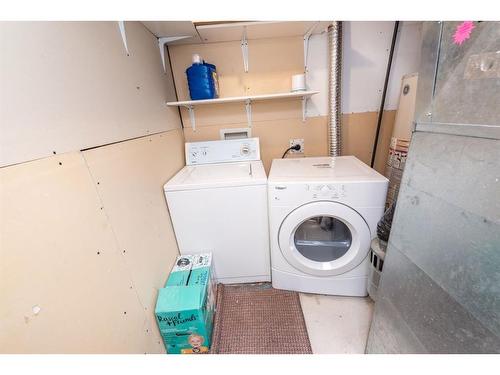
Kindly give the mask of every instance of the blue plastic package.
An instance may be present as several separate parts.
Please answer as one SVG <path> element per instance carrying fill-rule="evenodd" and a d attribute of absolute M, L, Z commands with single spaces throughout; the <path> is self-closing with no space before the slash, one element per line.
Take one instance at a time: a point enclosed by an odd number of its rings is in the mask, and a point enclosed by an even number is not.
<path fill-rule="evenodd" d="M 199 58 L 196 54 L 193 58 L 193 63 L 186 71 L 190 96 L 192 100 L 213 99 L 219 97 L 219 92 L 217 74 L 215 65 L 207 63 Z"/>

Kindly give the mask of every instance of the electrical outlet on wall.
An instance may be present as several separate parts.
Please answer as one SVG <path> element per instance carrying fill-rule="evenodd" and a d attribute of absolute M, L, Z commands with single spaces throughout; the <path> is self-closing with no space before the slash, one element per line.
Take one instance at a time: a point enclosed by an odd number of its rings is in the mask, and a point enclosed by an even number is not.
<path fill-rule="evenodd" d="M 299 144 L 300 146 L 300 150 L 290 150 L 291 153 L 304 153 L 304 139 L 290 139 L 290 147 L 295 146 L 293 145 Z"/>

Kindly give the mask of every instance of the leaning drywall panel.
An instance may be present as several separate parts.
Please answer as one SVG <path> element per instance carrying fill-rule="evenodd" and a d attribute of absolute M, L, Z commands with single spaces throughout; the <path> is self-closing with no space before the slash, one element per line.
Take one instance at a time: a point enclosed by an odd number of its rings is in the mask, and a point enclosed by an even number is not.
<path fill-rule="evenodd" d="M 160 352 L 161 345 L 147 332 L 148 326 L 145 313 L 140 303 L 124 259 L 118 247 L 84 160 L 80 153 L 70 153 L 0 169 L 0 204 L 2 213 L 0 223 L 0 272 L 2 279 L 0 287 L 0 353 L 127 353 Z"/>
<path fill-rule="evenodd" d="M 401 81 L 405 75 L 419 72 L 421 57 L 422 35 L 423 22 L 404 21 L 400 23 L 393 59 L 387 93 L 385 109 L 397 109 L 400 95 L 400 89 Z"/>
<path fill-rule="evenodd" d="M 415 103 L 417 90 L 418 74 L 414 73 L 414 74 L 405 75 L 401 82 L 400 99 L 399 97 L 398 107 L 396 114 L 392 136 L 398 139 L 409 141 L 414 127 Z"/>
<path fill-rule="evenodd" d="M 176 99 L 175 91 L 168 71 L 164 73 L 156 38 L 139 22 L 125 22 L 129 56 L 124 47 L 117 22 L 1 22 L 0 27 L 0 47 L 2 54 L 0 61 L 0 132 L 0 167 L 66 152 L 79 150 L 168 130 L 181 126 L 177 109 L 165 107 L 165 101 Z"/>
<path fill-rule="evenodd" d="M 106 214 L 115 235 L 119 251 L 131 273 L 136 290 L 158 341 L 162 340 L 155 324 L 154 311 L 158 288 L 162 287 L 178 252 L 176 241 L 163 192 L 163 185 L 180 169 L 184 166 L 184 141 L 182 131 L 179 129 L 91 150 L 85 151 L 84 156 L 93 179 Z"/>

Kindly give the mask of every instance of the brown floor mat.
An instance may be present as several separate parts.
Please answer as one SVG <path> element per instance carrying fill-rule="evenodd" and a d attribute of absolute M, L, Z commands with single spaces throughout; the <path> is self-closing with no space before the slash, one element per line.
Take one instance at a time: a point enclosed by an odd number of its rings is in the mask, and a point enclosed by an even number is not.
<path fill-rule="evenodd" d="M 298 293 L 294 292 L 273 289 L 269 283 L 258 283 L 260 284 L 218 285 L 217 290 L 217 309 L 214 326 L 211 353 L 218 354 L 311 354 L 312 352 L 301 307 Z"/>

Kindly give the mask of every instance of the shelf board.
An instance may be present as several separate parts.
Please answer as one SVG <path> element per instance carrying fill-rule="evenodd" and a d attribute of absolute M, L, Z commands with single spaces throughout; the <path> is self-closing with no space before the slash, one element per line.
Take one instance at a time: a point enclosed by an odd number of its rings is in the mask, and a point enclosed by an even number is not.
<path fill-rule="evenodd" d="M 255 21 L 251 22 L 242 22 L 220 23 L 205 25 L 197 25 L 196 28 L 200 36 L 204 43 L 224 42 L 233 41 L 240 41 L 244 31 L 246 31 L 247 40 L 251 40 L 267 38 L 273 38 L 297 36 L 305 36 L 310 30 L 312 34 L 318 34 L 326 30 L 328 26 L 332 22 L 328 21 Z"/>
<path fill-rule="evenodd" d="M 232 97 L 227 97 L 214 99 L 196 100 L 183 101 L 171 102 L 167 102 L 167 106 L 175 106 L 190 107 L 199 105 L 216 104 L 230 103 L 237 102 L 252 102 L 269 100 L 302 98 L 309 98 L 313 95 L 319 93 L 319 91 L 296 91 L 298 92 L 277 93 L 273 94 L 257 95 L 244 96 Z"/>
<path fill-rule="evenodd" d="M 198 33 L 194 24 L 190 21 L 142 21 L 141 23 L 152 33 L 158 38 L 167 37 L 174 37 L 187 36 L 191 38 L 182 39 L 175 41 L 169 42 L 169 45 L 184 44 L 194 44 L 203 43 Z"/>
<path fill-rule="evenodd" d="M 246 31 L 248 40 L 298 36 L 302 36 L 311 31 L 312 34 L 319 34 L 325 31 L 332 21 L 259 21 L 237 22 L 194 23 L 191 21 L 142 21 L 142 24 L 158 38 L 164 37 L 187 36 L 192 37 L 172 42 L 168 44 L 192 44 L 222 42 L 233 41 L 240 41 L 244 30 Z"/>

